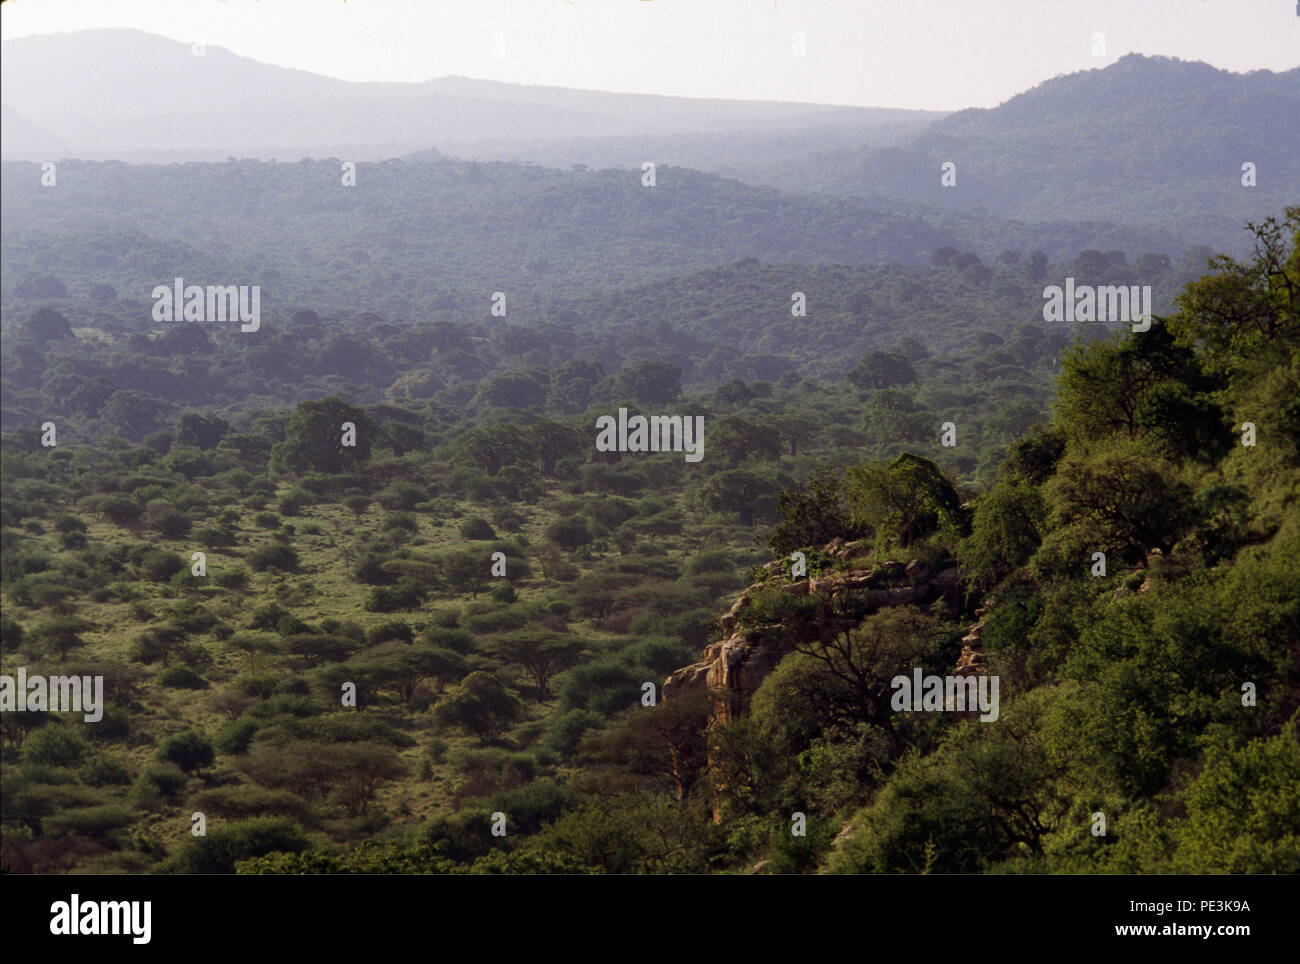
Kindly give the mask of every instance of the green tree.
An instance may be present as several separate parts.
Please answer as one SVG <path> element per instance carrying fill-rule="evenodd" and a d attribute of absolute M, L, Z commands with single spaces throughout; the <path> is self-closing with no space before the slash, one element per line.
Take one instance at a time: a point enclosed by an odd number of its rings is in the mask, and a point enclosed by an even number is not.
<path fill-rule="evenodd" d="M 737 514 L 742 525 L 752 527 L 757 517 L 765 516 L 772 511 L 778 487 L 771 480 L 741 469 L 732 469 L 714 473 L 697 492 L 697 502 L 705 511 L 732 512 Z"/>
<path fill-rule="evenodd" d="M 958 547 L 958 557 L 966 571 L 996 576 L 1024 564 L 1038 547 L 1045 531 L 1048 507 L 1039 490 L 1030 484 L 1004 477 L 975 502 L 971 533 Z"/>
<path fill-rule="evenodd" d="M 337 397 L 299 403 L 286 426 L 285 440 L 273 447 L 272 463 L 286 470 L 300 474 L 311 472 L 338 473 L 369 461 L 372 443 L 376 431 L 374 423 L 363 410 L 353 407 Z M 351 423 L 356 429 L 345 438 L 344 423 Z M 353 446 L 344 442 L 354 440 Z"/>
<path fill-rule="evenodd" d="M 776 555 L 785 556 L 796 549 L 821 546 L 837 537 L 852 539 L 864 534 L 865 530 L 853 521 L 845 485 L 839 473 L 827 467 L 812 473 L 804 484 L 784 490 L 777 496 L 777 511 L 781 520 L 767 539 Z"/>
<path fill-rule="evenodd" d="M 557 462 L 560 458 L 579 454 L 582 450 L 582 441 L 577 432 L 565 425 L 551 421 L 544 421 L 532 424 L 528 430 L 529 441 L 539 460 L 541 475 L 554 476 Z"/>
<path fill-rule="evenodd" d="M 923 536 L 945 529 L 957 535 L 961 534 L 965 520 L 960 501 L 952 484 L 933 461 L 904 452 L 889 463 L 870 463 L 851 468 L 847 475 L 847 491 L 854 522 L 876 533 L 878 539 L 905 548 Z"/>
<path fill-rule="evenodd" d="M 177 863 L 182 872 L 194 874 L 234 874 L 236 862 L 279 853 L 299 854 L 311 847 L 296 821 L 288 817 L 264 816 L 231 823 L 227 825 L 210 829 L 206 835 L 189 839 L 177 856 Z"/>
<path fill-rule="evenodd" d="M 472 430 L 462 436 L 459 443 L 465 454 L 491 476 L 496 477 L 505 466 L 524 461 L 532 456 L 533 450 L 528 437 L 524 431 L 512 425 L 503 423 Z"/>
<path fill-rule="evenodd" d="M 491 577 L 491 565 L 489 553 L 482 550 L 467 549 L 445 553 L 441 558 L 443 577 L 449 586 L 459 592 L 469 592 L 474 599 L 487 587 Z"/>
<path fill-rule="evenodd" d="M 1047 485 L 1056 526 L 1083 523 L 1096 542 L 1096 550 L 1123 552 L 1127 557 L 1144 556 L 1148 548 L 1157 547 L 1167 554 L 1189 526 L 1193 494 L 1171 464 L 1150 454 L 1140 443 L 1117 444 L 1093 453 L 1070 453 L 1063 459 L 1053 480 Z"/>
<path fill-rule="evenodd" d="M 485 741 L 496 738 L 521 717 L 522 709 L 518 701 L 510 694 L 496 677 L 483 671 L 475 671 L 467 676 L 459 685 L 452 687 L 433 709 L 434 720 L 438 725 L 461 728 Z"/>
<path fill-rule="evenodd" d="M 189 446 L 205 451 L 216 448 L 229 429 L 229 424 L 224 420 L 215 416 L 206 416 L 192 412 L 185 412 L 177 422 L 174 445 Z"/>
<path fill-rule="evenodd" d="M 1236 748 L 1210 748 L 1204 768 L 1186 792 L 1187 820 L 1179 829 L 1176 868 L 1185 873 L 1268 874 L 1300 874 L 1300 809 L 1296 805 L 1296 791 L 1300 784 L 1300 740 L 1294 720 L 1270 738 L 1258 738 Z"/>
<path fill-rule="evenodd" d="M 882 351 L 872 351 L 863 357 L 854 368 L 849 371 L 846 377 L 850 383 L 862 390 L 876 390 L 908 386 L 915 383 L 917 379 L 916 373 L 908 359 L 900 355 Z"/>
<path fill-rule="evenodd" d="M 1300 205 L 1287 207 L 1281 222 L 1271 215 L 1261 223 L 1247 225 L 1255 237 L 1255 257 L 1245 264 L 1223 254 L 1211 260 L 1212 273 L 1190 283 L 1174 301 L 1180 310 L 1167 322 L 1179 344 L 1200 348 L 1212 370 L 1227 372 L 1256 363 L 1259 356 L 1272 360 L 1277 353 L 1292 350 L 1300 330 Z"/>
<path fill-rule="evenodd" d="M 192 774 L 212 765 L 215 759 L 215 751 L 211 742 L 193 729 L 166 739 L 156 755 L 158 759 L 175 764 L 184 772 Z"/>
<path fill-rule="evenodd" d="M 134 389 L 118 389 L 105 403 L 101 412 L 102 421 L 118 434 L 132 441 L 140 441 L 164 425 L 164 419 L 172 408 L 170 404 L 159 400 L 146 392 Z"/>
<path fill-rule="evenodd" d="M 731 467 L 748 460 L 769 461 L 779 458 L 781 451 L 780 433 L 764 420 L 752 420 L 734 415 L 726 415 L 714 420 L 709 441 L 710 452 L 723 460 Z"/>
<path fill-rule="evenodd" d="M 80 634 L 92 628 L 89 623 L 77 617 L 60 615 L 52 617 L 34 629 L 32 635 L 34 640 L 41 649 L 55 654 L 63 661 L 71 650 L 85 646 L 86 642 Z"/>
<path fill-rule="evenodd" d="M 585 649 L 581 639 L 566 634 L 543 629 L 529 628 L 498 636 L 492 641 L 491 651 L 504 662 L 518 664 L 534 682 L 536 700 L 540 702 L 548 698 L 548 682 L 555 673 L 574 663 Z"/>

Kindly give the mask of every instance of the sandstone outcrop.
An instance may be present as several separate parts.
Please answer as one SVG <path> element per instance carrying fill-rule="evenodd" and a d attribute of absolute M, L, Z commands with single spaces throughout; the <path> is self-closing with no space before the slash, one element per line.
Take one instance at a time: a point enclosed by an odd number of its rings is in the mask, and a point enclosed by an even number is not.
<path fill-rule="evenodd" d="M 706 647 L 697 663 L 677 669 L 666 678 L 662 693 L 666 701 L 704 687 L 714 698 L 710 726 L 745 714 L 749 698 L 794 646 L 796 630 L 767 627 L 752 640 L 742 628 L 743 612 L 752 605 L 755 592 L 768 586 L 777 586 L 794 597 L 822 596 L 827 600 L 825 611 L 829 615 L 830 601 L 848 592 L 864 617 L 883 608 L 910 605 L 931 605 L 941 600 L 951 616 L 964 612 L 966 601 L 955 564 L 949 561 L 935 567 L 916 559 L 906 564 L 894 561 L 859 567 L 854 562 L 867 563 L 870 552 L 864 543 L 834 540 L 820 550 L 843 566 L 812 577 L 791 582 L 782 578 L 783 561 L 777 560 L 767 564 L 768 578 L 747 588 L 719 620 L 722 638 Z M 955 672 L 959 676 L 983 672 L 985 658 L 980 642 L 982 620 L 965 636 Z"/>

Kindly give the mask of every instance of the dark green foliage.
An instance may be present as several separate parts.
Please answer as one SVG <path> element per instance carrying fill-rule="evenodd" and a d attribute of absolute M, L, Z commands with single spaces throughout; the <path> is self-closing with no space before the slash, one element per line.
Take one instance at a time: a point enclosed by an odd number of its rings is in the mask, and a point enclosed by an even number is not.
<path fill-rule="evenodd" d="M 581 518 L 574 516 L 566 518 L 557 519 L 546 528 L 545 535 L 547 539 L 563 549 L 574 549 L 589 543 L 592 537 L 587 525 Z"/>
<path fill-rule="evenodd" d="M 876 535 L 879 544 L 893 544 L 906 548 L 922 537 L 943 529 L 958 535 L 965 529 L 966 518 L 953 485 L 932 460 L 905 453 L 886 465 L 863 465 L 848 472 L 847 495 L 855 522 Z"/>
<path fill-rule="evenodd" d="M 299 473 L 313 472 L 338 473 L 365 463 L 369 458 L 375 427 L 368 415 L 338 398 L 299 403 L 285 429 L 285 440 L 273 449 L 272 460 L 289 471 Z M 348 435 L 344 425 L 350 425 L 355 429 L 355 439 Z"/>
<path fill-rule="evenodd" d="M 522 710 L 518 701 L 508 693 L 496 677 L 482 671 L 472 673 L 459 685 L 451 688 L 433 709 L 434 720 L 441 726 L 458 727 L 484 740 L 490 740 L 498 736 L 519 718 Z"/>
<path fill-rule="evenodd" d="M 77 731 L 68 726 L 44 726 L 24 742 L 22 755 L 25 762 L 55 767 L 71 767 L 80 762 L 87 750 L 85 741 Z"/>
<path fill-rule="evenodd" d="M 642 680 L 639 675 L 622 664 L 609 662 L 592 662 L 568 671 L 558 685 L 560 706 L 564 711 L 587 710 L 610 716 L 639 704 Z"/>
<path fill-rule="evenodd" d="M 161 550 L 150 550 L 141 558 L 140 567 L 141 575 L 145 578 L 155 581 L 166 581 L 186 567 L 185 562 L 177 555 Z"/>
<path fill-rule="evenodd" d="M 236 755 L 246 752 L 253 738 L 262 725 L 255 720 L 249 719 L 237 719 L 228 722 L 221 727 L 214 742 L 216 750 L 223 754 Z"/>
<path fill-rule="evenodd" d="M 98 724 L 74 714 L 8 713 L 1 720 L 6 862 L 41 835 L 95 847 L 43 872 L 156 868 L 229 872 L 1293 872 L 1300 380 L 1295 364 L 1295 250 L 1271 221 L 1259 232 L 1260 252 L 1190 284 L 1168 318 L 1163 311 L 1205 260 L 1119 250 L 1124 233 L 1067 252 L 1061 228 L 1004 226 L 950 210 L 943 227 L 787 194 L 755 203 L 745 187 L 677 168 L 662 172 L 662 198 L 620 171 L 582 173 L 438 161 L 370 166 L 366 197 L 415 193 L 397 233 L 357 232 L 341 249 L 333 227 L 261 247 L 279 315 L 257 335 L 141 324 L 126 294 L 144 283 L 111 276 L 105 294 L 99 242 L 87 247 L 85 219 L 110 226 L 96 197 L 202 197 L 216 167 L 262 212 L 320 182 L 324 165 L 174 165 L 144 171 L 82 163 L 75 217 L 52 195 L 43 200 L 42 236 L 59 242 L 64 279 L 29 277 L 30 238 L 18 229 L 17 282 L 4 285 L 3 651 L 30 671 L 103 673 L 109 705 Z M 1043 284 L 1068 274 L 1092 282 L 1154 285 L 1157 317 L 1147 333 L 1037 324 Z M 965 635 L 983 672 L 1002 680 L 1000 720 L 902 713 L 889 705 L 893 675 L 954 667 Z M 621 408 L 704 415 L 708 457 L 593 451 L 594 418 Z M 664 689 L 663 681 L 717 641 L 721 615 L 748 576 L 763 582 L 724 625 L 760 648 L 761 659 L 727 664 L 732 683 L 763 673 L 760 687 Z M 529 211 L 518 252 L 475 261 L 501 211 Z M 48 316 L 34 331 L 32 292 L 57 292 L 66 322 L 96 326 L 97 338 L 70 339 Z M 175 256 L 144 238 L 110 276 Z M 511 290 L 511 320 L 483 324 L 483 291 Z M 5 163 L 6 229 L 31 167 Z M 194 807 L 210 817 L 207 844 L 173 821 Z M 790 554 L 804 552 L 812 585 L 793 585 Z M 1113 832 L 1101 843 L 1088 832 L 1094 810 L 1105 810 Z M 33 426 L 58 421 L 60 445 L 46 450 Z M 791 322 L 790 291 L 803 290 L 813 313 Z M 189 552 L 208 552 L 208 579 L 188 573 Z M 938 427 L 957 419 L 961 445 L 941 446 Z M 864 263 L 890 251 L 933 265 Z M 791 812 L 808 815 L 807 836 L 789 834 Z M 491 833 L 494 811 L 508 814 L 505 838 Z M 1093 552 L 1105 551 L 1106 574 L 1091 575 Z M 1258 445 L 1241 445 L 1245 422 L 1258 428 Z M 506 579 L 493 578 L 492 555 L 503 552 Z"/>
<path fill-rule="evenodd" d="M 837 472 L 830 470 L 818 470 L 801 486 L 781 492 L 776 502 L 781 519 L 769 537 L 769 543 L 775 555 L 784 556 L 797 549 L 822 545 L 834 538 L 853 538 L 865 533 L 866 529 L 851 520 L 851 508 L 845 487 Z"/>
<path fill-rule="evenodd" d="M 464 521 L 459 527 L 459 531 L 462 537 L 472 540 L 488 540 L 495 539 L 496 535 L 489 523 L 480 517 L 473 517 Z"/>
<path fill-rule="evenodd" d="M 161 686 L 178 689 L 206 689 L 210 686 L 205 679 L 188 666 L 172 666 L 161 671 L 155 678 L 155 682 Z"/>
<path fill-rule="evenodd" d="M 235 872 L 235 862 L 277 852 L 300 853 L 308 848 L 309 844 L 296 821 L 288 817 L 275 817 L 267 816 L 232 822 L 227 825 L 209 829 L 205 836 L 193 838 L 186 843 L 177 858 L 177 868 L 181 873 L 204 874 L 226 874 Z"/>
<path fill-rule="evenodd" d="M 191 730 L 170 738 L 162 744 L 158 752 L 158 759 L 174 764 L 184 772 L 192 774 L 212 765 L 215 759 L 215 753 L 212 743 L 200 734 Z"/>
<path fill-rule="evenodd" d="M 261 572 L 270 569 L 278 569 L 289 572 L 297 571 L 299 564 L 299 558 L 297 552 L 289 545 L 278 542 L 272 542 L 264 545 L 253 551 L 248 558 L 249 565 L 254 571 Z"/>
<path fill-rule="evenodd" d="M 585 732 L 600 728 L 605 721 L 601 715 L 584 709 L 573 709 L 553 717 L 547 731 L 545 745 L 552 751 L 566 757 L 573 752 Z"/>

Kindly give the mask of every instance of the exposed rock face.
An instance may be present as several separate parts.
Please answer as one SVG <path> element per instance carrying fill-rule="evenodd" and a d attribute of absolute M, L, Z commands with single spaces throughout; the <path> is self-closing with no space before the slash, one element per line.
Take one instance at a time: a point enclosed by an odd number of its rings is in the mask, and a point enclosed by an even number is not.
<path fill-rule="evenodd" d="M 962 639 L 962 650 L 953 673 L 956 677 L 980 674 L 985 671 L 986 657 L 981 641 L 982 632 L 984 625 L 984 610 L 978 610 L 977 614 L 979 620 Z"/>
<path fill-rule="evenodd" d="M 792 583 L 773 580 L 748 587 L 720 620 L 723 638 L 707 647 L 698 662 L 675 671 L 667 677 L 662 690 L 665 701 L 702 687 L 714 695 L 711 726 L 745 714 L 750 697 L 794 646 L 793 635 L 766 630 L 756 642 L 739 631 L 740 613 L 752 604 L 753 592 L 767 585 L 779 585 L 792 596 L 824 595 L 832 598 L 851 591 L 854 601 L 865 609 L 864 616 L 887 607 L 929 604 L 941 599 L 953 616 L 963 611 L 965 601 L 955 564 L 932 567 L 916 559 L 908 564 L 889 562 L 866 568 L 847 567 Z M 978 642 L 982 621 L 965 638 L 957 669 L 961 675 L 982 672 L 984 656 Z M 820 551 L 847 563 L 870 555 L 864 543 L 836 539 Z M 779 578 L 783 564 L 777 559 L 764 568 Z"/>

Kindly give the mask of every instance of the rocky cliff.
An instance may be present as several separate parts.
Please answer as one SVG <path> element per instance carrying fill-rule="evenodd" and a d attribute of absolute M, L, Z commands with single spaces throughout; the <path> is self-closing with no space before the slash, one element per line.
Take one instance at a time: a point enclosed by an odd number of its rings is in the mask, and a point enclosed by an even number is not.
<path fill-rule="evenodd" d="M 933 567 L 919 560 L 870 564 L 870 551 L 864 543 L 836 539 L 819 550 L 834 560 L 834 567 L 823 574 L 794 581 L 782 575 L 786 563 L 777 559 L 766 566 L 768 577 L 746 589 L 720 621 L 722 638 L 707 647 L 698 662 L 672 672 L 663 683 L 663 699 L 668 701 L 705 688 L 714 699 L 710 727 L 746 713 L 749 698 L 785 656 L 793 650 L 798 633 L 839 632 L 842 623 L 829 619 L 834 599 L 850 592 L 861 619 L 883 608 L 907 605 L 930 605 L 940 601 L 954 618 L 966 612 L 970 602 L 963 590 L 956 565 L 951 560 Z M 755 593 L 768 586 L 779 586 L 794 597 L 820 597 L 824 602 L 820 609 L 827 621 L 763 632 L 752 639 L 742 630 L 743 612 L 752 604 Z M 983 624 L 981 618 L 962 640 L 962 650 L 953 675 L 981 673 L 985 658 L 979 642 Z"/>

